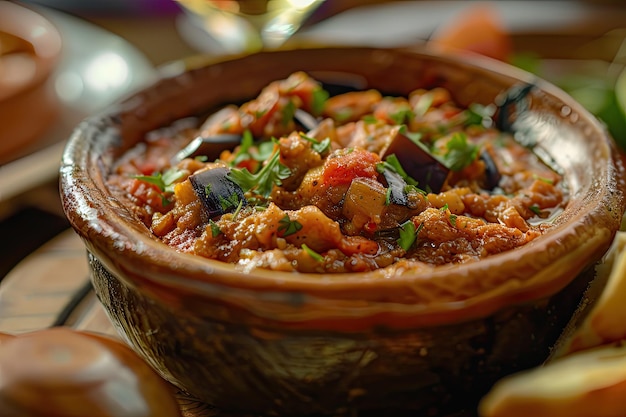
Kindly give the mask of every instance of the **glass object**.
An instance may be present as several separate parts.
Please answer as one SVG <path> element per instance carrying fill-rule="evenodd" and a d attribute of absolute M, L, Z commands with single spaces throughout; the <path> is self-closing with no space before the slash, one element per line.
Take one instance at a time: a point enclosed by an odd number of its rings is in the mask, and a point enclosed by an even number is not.
<path fill-rule="evenodd" d="M 255 52 L 265 48 L 272 49 L 280 46 L 299 29 L 302 24 L 313 11 L 322 4 L 324 0 L 177 0 L 191 16 L 225 51 L 230 53 Z"/>

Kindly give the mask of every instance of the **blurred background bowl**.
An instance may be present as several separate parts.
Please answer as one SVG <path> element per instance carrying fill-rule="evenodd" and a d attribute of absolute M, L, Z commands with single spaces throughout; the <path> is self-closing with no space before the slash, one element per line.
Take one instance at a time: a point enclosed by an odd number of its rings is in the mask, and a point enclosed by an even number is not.
<path fill-rule="evenodd" d="M 577 308 L 593 275 L 591 266 L 604 254 L 619 226 L 624 209 L 624 168 L 606 131 L 590 113 L 561 90 L 507 64 L 479 56 L 449 56 L 420 49 L 402 50 L 352 47 L 282 50 L 205 63 L 160 81 L 79 126 L 66 147 L 61 168 L 61 197 L 70 223 L 86 244 L 95 291 L 118 331 L 162 376 L 198 399 L 227 411 L 282 415 L 332 414 L 352 411 L 403 410 L 437 416 L 462 409 L 473 410 L 477 400 L 501 376 L 540 364 Z M 569 204 L 547 233 L 522 247 L 472 263 L 437 267 L 427 274 L 407 274 L 384 278 L 374 273 L 333 275 L 296 274 L 262 270 L 244 273 L 227 264 L 179 253 L 161 242 L 106 188 L 106 179 L 117 158 L 150 131 L 184 117 L 201 115 L 228 103 L 252 98 L 268 83 L 298 70 L 305 70 L 320 81 L 403 95 L 418 87 L 446 87 L 461 105 L 492 103 L 499 93 L 519 83 L 535 82 L 525 127 L 538 140 L 540 148 L 562 168 L 570 193 Z"/>
<path fill-rule="evenodd" d="M 61 36 L 53 24 L 40 14 L 28 8 L 12 2 L 4 1 L 0 3 L 0 125 L 0 162 L 10 159 L 11 154 L 35 140 L 51 125 L 58 113 L 58 103 L 52 86 L 48 83 L 61 55 L 62 45 Z"/>

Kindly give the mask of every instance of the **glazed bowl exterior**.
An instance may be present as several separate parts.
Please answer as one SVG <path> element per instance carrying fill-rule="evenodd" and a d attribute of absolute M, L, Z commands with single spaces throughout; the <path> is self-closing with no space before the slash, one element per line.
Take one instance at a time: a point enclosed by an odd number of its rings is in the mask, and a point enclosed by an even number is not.
<path fill-rule="evenodd" d="M 61 191 L 64 207 L 71 224 L 86 244 L 95 291 L 119 332 L 163 377 L 202 401 L 226 411 L 274 415 L 334 414 L 356 410 L 405 410 L 437 415 L 465 408 L 472 409 L 477 400 L 500 376 L 541 363 L 579 304 L 594 272 L 589 268 L 604 254 L 619 226 L 624 209 L 622 162 L 605 130 L 588 112 L 557 88 L 512 67 L 488 59 L 444 56 L 421 50 L 397 50 L 362 48 L 316 48 L 267 52 L 203 65 L 164 79 L 81 124 L 68 143 L 61 166 Z M 323 81 L 402 94 L 418 87 L 446 86 L 460 104 L 491 103 L 500 92 L 520 83 L 535 82 L 524 127 L 539 142 L 537 147 L 563 171 L 571 197 L 567 207 L 547 233 L 520 248 L 471 263 L 436 267 L 430 273 L 384 276 L 377 272 L 323 275 L 256 270 L 245 274 L 231 265 L 177 252 L 161 242 L 107 190 L 106 180 L 117 157 L 149 131 L 188 116 L 203 114 L 224 104 L 253 98 L 267 83 L 284 77 L 300 69 Z"/>

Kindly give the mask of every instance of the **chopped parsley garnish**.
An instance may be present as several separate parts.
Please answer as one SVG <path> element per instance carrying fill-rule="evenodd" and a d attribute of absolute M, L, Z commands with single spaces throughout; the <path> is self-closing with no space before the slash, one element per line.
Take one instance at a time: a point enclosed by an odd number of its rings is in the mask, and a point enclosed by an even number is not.
<path fill-rule="evenodd" d="M 279 221 L 278 231 L 281 232 L 281 236 L 285 237 L 296 233 L 303 228 L 302 224 L 297 221 L 292 221 L 287 214 Z"/>
<path fill-rule="evenodd" d="M 389 187 L 386 189 L 385 198 L 385 205 L 387 206 L 391 204 L 391 197 L 392 191 L 391 187 Z"/>
<path fill-rule="evenodd" d="M 279 160 L 280 154 L 276 150 L 273 155 L 263 167 L 255 174 L 250 173 L 247 168 L 238 169 L 232 168 L 226 177 L 241 187 L 244 192 L 251 191 L 268 198 L 274 185 L 280 186 L 283 180 L 289 176 L 291 172 L 288 167 L 284 166 Z"/>
<path fill-rule="evenodd" d="M 554 185 L 554 180 L 553 180 L 549 178 L 542 177 L 536 174 L 533 174 L 533 179 L 538 180 L 545 183 L 552 185 Z"/>
<path fill-rule="evenodd" d="M 292 123 L 295 113 L 296 107 L 293 101 L 290 100 L 285 106 L 282 110 L 282 118 L 281 120 L 282 126 L 288 126 L 291 121 Z"/>
<path fill-rule="evenodd" d="M 469 142 L 466 135 L 462 132 L 456 132 L 446 144 L 446 152 L 443 156 L 443 162 L 451 171 L 459 171 L 465 168 L 471 164 L 477 159 L 479 152 L 479 147 Z"/>
<path fill-rule="evenodd" d="M 362 118 L 362 120 L 367 124 L 374 124 L 378 123 L 379 120 L 374 116 L 372 115 L 367 115 Z"/>
<path fill-rule="evenodd" d="M 180 179 L 186 175 L 186 171 L 173 167 L 168 169 L 162 173 L 158 172 L 150 176 L 140 175 L 133 176 L 133 178 L 149 183 L 156 185 L 160 191 L 165 192 L 173 192 L 175 183 Z"/>
<path fill-rule="evenodd" d="M 453 214 L 452 213 L 449 217 L 450 224 L 455 227 L 456 227 L 456 224 L 457 216 Z"/>
<path fill-rule="evenodd" d="M 274 151 L 274 146 L 277 140 L 272 139 L 272 141 L 265 141 L 260 143 L 257 147 L 257 153 L 252 155 L 254 159 L 261 162 L 269 159 L 272 155 Z"/>
<path fill-rule="evenodd" d="M 534 214 L 539 216 L 540 215 L 542 214 L 540 207 L 537 205 L 531 205 L 529 208 Z"/>
<path fill-rule="evenodd" d="M 324 259 L 324 257 L 320 254 L 316 252 L 305 244 L 303 243 L 301 247 L 307 254 L 315 260 L 321 263 Z"/>
<path fill-rule="evenodd" d="M 252 134 L 249 130 L 245 130 L 243 133 L 241 142 L 237 152 L 235 156 L 231 163 L 232 166 L 237 166 L 240 162 L 251 159 L 252 155 L 249 152 L 250 148 L 254 145 L 254 140 Z"/>
<path fill-rule="evenodd" d="M 324 140 L 320 141 L 301 132 L 299 134 L 301 138 L 308 141 L 312 143 L 311 148 L 321 155 L 328 151 L 331 143 L 330 138 L 325 138 Z"/>
<path fill-rule="evenodd" d="M 407 184 L 406 186 L 405 184 L 404 190 L 405 194 L 409 194 L 412 192 L 418 193 L 423 195 L 427 195 L 427 192 L 414 185 Z"/>
<path fill-rule="evenodd" d="M 448 204 L 446 204 L 448 203 L 444 204 L 444 206 L 442 206 L 439 210 L 443 212 L 447 211 L 449 208 Z"/>
<path fill-rule="evenodd" d="M 249 160 L 264 161 L 270 158 L 274 150 L 275 141 L 264 141 L 255 145 L 253 137 L 249 130 L 245 130 L 242 136 L 241 143 L 236 153 L 234 158 L 230 163 L 231 166 L 238 166 L 241 162 Z M 256 152 L 252 151 L 256 148 Z"/>
<path fill-rule="evenodd" d="M 339 110 L 338 110 L 335 116 L 336 121 L 341 123 L 342 122 L 349 120 L 352 116 L 353 114 L 353 110 L 349 108 L 344 108 Z"/>
<path fill-rule="evenodd" d="M 376 164 L 376 169 L 380 174 L 385 170 L 383 169 L 388 169 L 399 174 L 403 178 L 406 183 L 410 185 L 417 186 L 418 182 L 407 174 L 405 170 L 404 170 L 395 154 L 389 154 L 385 159 L 385 161 Z"/>
<path fill-rule="evenodd" d="M 404 124 L 405 120 L 410 120 L 413 116 L 413 111 L 409 108 L 403 108 L 392 114 L 389 114 L 390 119 L 397 125 L 401 125 Z"/>
<path fill-rule="evenodd" d="M 184 177 L 188 173 L 175 167 L 171 167 L 162 173 L 158 172 L 150 176 L 142 175 L 136 175 L 132 178 L 149 183 L 157 186 L 158 188 L 163 194 L 161 194 L 162 205 L 166 206 L 172 202 L 165 196 L 165 193 L 174 193 L 174 186 L 178 180 Z"/>
<path fill-rule="evenodd" d="M 219 236 L 222 232 L 219 226 L 213 220 L 209 220 L 209 224 L 211 229 L 212 237 L 215 237 Z"/>
<path fill-rule="evenodd" d="M 245 200 L 241 199 L 238 204 L 233 214 L 231 221 L 236 221 L 237 218 L 243 206 L 244 201 Z"/>
<path fill-rule="evenodd" d="M 233 193 L 228 197 L 218 196 L 219 198 L 219 202 L 222 209 L 222 211 L 226 212 L 230 210 L 230 209 L 234 209 L 238 207 L 242 202 L 239 198 L 237 194 Z M 206 193 L 206 189 L 205 187 L 205 191 Z M 211 186 L 206 186 L 209 187 Z M 207 195 L 209 194 L 208 192 Z"/>
<path fill-rule="evenodd" d="M 465 119 L 464 123 L 466 126 L 477 125 L 484 125 L 485 121 L 490 121 L 495 111 L 494 106 L 485 106 L 475 103 L 471 103 L 468 107 L 463 113 Z"/>
<path fill-rule="evenodd" d="M 321 88 L 319 88 L 312 91 L 312 111 L 314 116 L 318 116 L 323 112 L 326 102 L 329 97 L 329 93 L 325 90 Z"/>
<path fill-rule="evenodd" d="M 398 245 L 406 252 L 409 250 L 416 240 L 417 236 L 415 225 L 411 220 L 408 220 L 400 226 L 399 233 L 399 237 L 397 240 Z"/>

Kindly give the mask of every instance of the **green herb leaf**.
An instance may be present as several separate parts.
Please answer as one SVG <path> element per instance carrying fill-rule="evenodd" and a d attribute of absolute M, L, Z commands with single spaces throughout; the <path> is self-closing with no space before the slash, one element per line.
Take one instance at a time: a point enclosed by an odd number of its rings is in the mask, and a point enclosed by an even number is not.
<path fill-rule="evenodd" d="M 283 237 L 291 235 L 297 232 L 303 228 L 302 224 L 297 221 L 292 221 L 287 214 L 279 221 L 278 230 Z"/>
<path fill-rule="evenodd" d="M 219 198 L 220 205 L 223 211 L 226 212 L 233 208 L 236 208 L 241 202 L 238 196 L 238 195 L 233 193 L 233 194 L 226 198 L 220 195 Z M 209 194 L 208 192 L 207 195 Z"/>
<path fill-rule="evenodd" d="M 537 205 L 532 205 L 528 208 L 536 215 L 541 215 L 541 210 L 539 206 Z"/>
<path fill-rule="evenodd" d="M 456 227 L 456 222 L 457 216 L 453 214 L 452 213 L 449 217 L 450 224 L 455 227 Z"/>
<path fill-rule="evenodd" d="M 233 211 L 232 221 L 236 221 L 237 218 L 243 206 L 243 199 L 241 199 L 238 204 L 234 212 Z"/>
<path fill-rule="evenodd" d="M 404 170 L 395 154 L 389 154 L 385 159 L 385 161 L 376 164 L 376 168 L 379 173 L 383 173 L 384 169 L 388 169 L 399 174 L 403 178 L 406 183 L 410 185 L 417 186 L 418 182 L 407 174 L 405 170 Z"/>
<path fill-rule="evenodd" d="M 305 244 L 303 243 L 301 247 L 307 254 L 315 260 L 321 263 L 324 259 L 324 257 L 320 254 L 316 252 Z"/>
<path fill-rule="evenodd" d="M 312 91 L 312 111 L 314 116 L 318 116 L 323 113 L 324 108 L 326 102 L 329 97 L 329 93 L 325 90 L 321 88 L 319 88 Z"/>
<path fill-rule="evenodd" d="M 294 102 L 290 100 L 285 106 L 282 110 L 282 115 L 281 122 L 282 126 L 288 126 L 291 121 L 292 123 L 296 109 Z"/>
<path fill-rule="evenodd" d="M 479 147 L 469 142 L 464 132 L 456 132 L 446 144 L 446 152 L 443 156 L 443 162 L 451 171 L 459 171 L 468 166 L 476 160 L 479 154 Z"/>
<path fill-rule="evenodd" d="M 367 115 L 362 118 L 363 122 L 367 124 L 374 124 L 378 123 L 379 120 L 374 116 L 370 114 L 371 115 Z"/>
<path fill-rule="evenodd" d="M 349 120 L 353 115 L 353 110 L 349 108 L 343 108 L 339 110 L 338 110 L 335 116 L 336 121 L 340 123 Z"/>
<path fill-rule="evenodd" d="M 180 179 L 186 175 L 186 171 L 177 169 L 176 167 L 172 167 L 161 173 L 160 172 L 150 176 L 140 175 L 133 176 L 133 178 L 149 183 L 156 185 L 160 191 L 165 192 L 173 192 L 175 183 Z"/>
<path fill-rule="evenodd" d="M 551 185 L 554 185 L 554 180 L 553 180 L 549 178 L 542 177 L 536 174 L 533 174 L 533 179 L 538 180 Z"/>
<path fill-rule="evenodd" d="M 268 198 L 274 185 L 279 186 L 282 184 L 282 180 L 290 176 L 291 171 L 279 161 L 280 152 L 276 151 L 266 164 L 255 174 L 250 173 L 246 168 L 238 169 L 231 169 L 227 177 L 229 179 L 240 186 L 244 192 L 251 191 Z"/>
<path fill-rule="evenodd" d="M 330 148 L 330 144 L 331 144 L 330 138 L 327 138 L 321 141 L 320 141 L 307 135 L 303 133 L 299 133 L 300 137 L 312 143 L 312 149 L 314 150 L 321 155 L 322 154 L 326 153 Z"/>
<path fill-rule="evenodd" d="M 443 212 L 447 211 L 449 208 L 448 204 L 446 204 L 448 203 L 444 204 L 444 206 L 442 206 L 439 210 Z"/>
<path fill-rule="evenodd" d="M 423 195 L 427 195 L 427 192 L 414 185 L 407 184 L 406 186 L 405 184 L 404 190 L 405 194 L 409 194 L 413 192 L 418 193 Z"/>
<path fill-rule="evenodd" d="M 399 125 L 404 124 L 405 120 L 407 121 L 411 119 L 414 115 L 412 110 L 409 108 L 403 108 L 394 113 L 389 115 L 389 116 L 393 122 L 397 125 Z"/>
<path fill-rule="evenodd" d="M 254 141 L 252 133 L 246 129 L 243 133 L 241 142 L 235 157 L 231 163 L 231 166 L 236 166 L 243 161 L 248 160 L 252 158 L 251 154 L 249 152 L 250 148 L 254 145 Z"/>
<path fill-rule="evenodd" d="M 492 120 L 491 119 L 494 114 L 495 110 L 494 106 L 485 106 L 475 103 L 471 103 L 468 107 L 463 113 L 465 119 L 464 123 L 466 126 L 477 125 L 481 126 L 486 121 Z"/>
<path fill-rule="evenodd" d="M 409 250 L 416 240 L 417 236 L 416 229 L 414 223 L 410 220 L 405 221 L 400 227 L 399 233 L 400 235 L 397 241 L 398 245 L 406 252 Z"/>
<path fill-rule="evenodd" d="M 220 228 L 213 220 L 209 220 L 209 224 L 211 229 L 212 237 L 215 237 L 219 236 L 222 232 Z"/>

